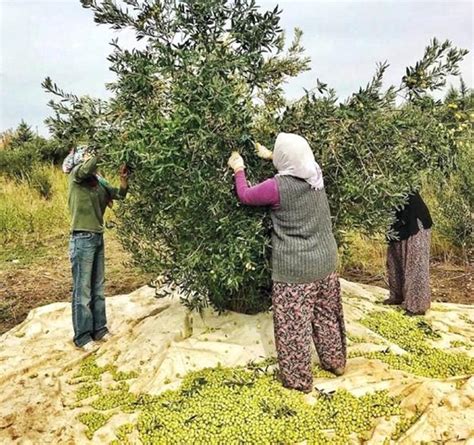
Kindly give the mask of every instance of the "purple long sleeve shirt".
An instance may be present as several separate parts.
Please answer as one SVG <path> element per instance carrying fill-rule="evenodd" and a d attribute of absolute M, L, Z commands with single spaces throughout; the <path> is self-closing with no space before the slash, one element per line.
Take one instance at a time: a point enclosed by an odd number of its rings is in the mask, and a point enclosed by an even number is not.
<path fill-rule="evenodd" d="M 254 186 L 249 186 L 247 182 L 245 172 L 244 170 L 240 170 L 235 175 L 235 182 L 237 195 L 240 202 L 246 205 L 255 206 L 269 206 L 273 208 L 278 208 L 280 204 L 280 196 L 277 182 L 275 178 L 270 178 Z"/>

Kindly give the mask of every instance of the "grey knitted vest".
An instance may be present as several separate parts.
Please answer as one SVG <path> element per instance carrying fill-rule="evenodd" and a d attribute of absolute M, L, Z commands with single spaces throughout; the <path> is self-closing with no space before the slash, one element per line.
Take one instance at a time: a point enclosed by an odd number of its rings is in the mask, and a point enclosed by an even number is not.
<path fill-rule="evenodd" d="M 325 190 L 313 190 L 306 181 L 290 176 L 276 176 L 280 195 L 280 207 L 271 211 L 271 216 L 273 224 L 272 245 L 272 277 L 273 281 L 289 283 L 307 283 L 324 278 L 335 270 L 337 266 L 337 246 L 332 231 L 330 212 Z"/>

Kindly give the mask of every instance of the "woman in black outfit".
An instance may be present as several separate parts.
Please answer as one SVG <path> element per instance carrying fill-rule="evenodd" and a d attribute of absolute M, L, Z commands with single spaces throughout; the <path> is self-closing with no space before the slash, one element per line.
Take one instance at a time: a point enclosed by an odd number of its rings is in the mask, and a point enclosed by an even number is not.
<path fill-rule="evenodd" d="M 411 315 L 423 315 L 430 308 L 431 298 L 429 280 L 430 245 L 432 221 L 428 208 L 418 192 L 413 192 L 409 197 L 408 203 L 400 210 L 396 212 L 396 220 L 392 226 L 393 230 L 398 237 L 398 241 L 390 241 L 387 253 L 387 266 L 390 295 L 384 304 L 400 304 Z"/>

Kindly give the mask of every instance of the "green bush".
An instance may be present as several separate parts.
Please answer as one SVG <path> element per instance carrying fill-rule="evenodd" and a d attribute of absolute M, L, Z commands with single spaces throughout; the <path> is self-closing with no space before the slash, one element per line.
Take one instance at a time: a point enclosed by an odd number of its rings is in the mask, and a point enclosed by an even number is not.
<path fill-rule="evenodd" d="M 472 124 L 474 116 L 474 91 L 467 88 L 462 79 L 460 89 L 451 88 L 447 95 L 441 108 L 440 119 L 447 128 L 449 133 L 455 137 L 458 149 L 457 169 L 452 171 L 446 178 L 435 175 L 429 175 L 425 180 L 425 189 L 434 218 L 434 231 L 455 248 L 461 249 L 465 261 L 469 261 L 474 249 L 474 146 L 472 138 Z"/>
<path fill-rule="evenodd" d="M 462 148 L 459 159 L 459 169 L 451 174 L 447 180 L 443 180 L 438 178 L 431 178 L 428 187 L 433 195 L 431 204 L 434 218 L 434 229 L 454 246 L 460 249 L 466 262 L 470 262 L 472 259 L 474 244 L 474 184 L 473 180 L 474 176 L 474 151 L 473 147 L 470 143 Z"/>
<path fill-rule="evenodd" d="M 43 166 L 39 171 L 48 178 L 44 183 L 52 184 L 51 189 L 47 191 L 49 198 L 48 200 L 43 199 L 36 189 L 32 189 L 30 183 L 26 181 L 11 180 L 0 175 L 0 243 L 2 247 L 0 254 L 0 261 L 10 254 L 25 250 L 31 257 L 31 248 L 38 249 L 45 245 L 49 239 L 67 234 L 69 227 L 69 218 L 67 208 L 67 177 L 55 166 Z M 47 185 L 42 187 L 45 192 L 49 186 Z"/>
<path fill-rule="evenodd" d="M 35 189 L 40 195 L 42 198 L 49 199 L 52 193 L 52 183 L 49 175 L 47 171 L 41 168 L 37 167 L 32 172 L 28 177 L 28 181 L 31 187 Z"/>
<path fill-rule="evenodd" d="M 14 149 L 21 148 L 25 144 L 34 140 L 36 136 L 33 132 L 28 124 L 23 120 L 22 120 L 15 131 L 12 135 L 8 142 L 8 146 L 6 148 Z"/>
<path fill-rule="evenodd" d="M 18 176 L 18 172 L 22 176 L 22 168 L 19 169 L 20 163 L 26 157 L 30 156 L 33 162 L 39 161 L 45 163 L 60 164 L 69 151 L 72 146 L 71 142 L 67 143 L 54 139 L 47 139 L 41 136 L 34 134 L 28 125 L 22 120 L 15 131 L 9 130 L 2 134 L 2 143 L 0 147 L 0 154 L 2 160 L 0 165 L 2 169 L 0 173 L 11 171 L 13 176 Z"/>
<path fill-rule="evenodd" d="M 38 192 L 42 197 L 48 199 L 51 195 L 52 184 L 48 174 L 44 168 L 45 164 L 42 160 L 41 156 L 37 149 L 39 147 L 33 142 L 28 142 L 15 149 L 8 149 L 0 150 L 0 174 L 8 178 L 21 182 L 25 182 Z"/>
<path fill-rule="evenodd" d="M 44 167 L 49 164 L 57 164 L 61 163 L 67 153 L 67 145 L 53 139 L 49 140 L 34 134 L 26 123 L 22 121 L 14 132 L 10 131 L 3 133 L 1 149 L 0 150 L 0 175 L 13 180 L 21 182 L 25 182 L 39 193 L 41 197 L 48 199 L 51 197 L 52 189 L 52 184 L 49 173 Z"/>
<path fill-rule="evenodd" d="M 4 149 L 0 151 L 0 174 L 16 180 L 25 180 L 31 173 L 38 160 L 38 156 L 36 153 L 32 153 L 30 149 L 26 148 L 18 148 L 14 150 Z"/>
<path fill-rule="evenodd" d="M 250 180 L 258 181 L 272 174 L 271 165 L 257 159 L 253 153 L 252 139 L 270 145 L 279 130 L 296 131 L 308 138 L 324 171 L 338 239 L 344 242 L 344 234 L 353 228 L 368 233 L 384 233 L 391 221 L 393 208 L 404 203 L 409 192 L 420 184 L 423 171 L 452 169 L 456 149 L 453 138 L 438 117 L 438 104 L 426 99 L 426 92 L 442 86 L 447 75 L 455 74 L 459 62 L 466 52 L 452 47 L 451 43 L 433 40 L 420 61 L 414 67 L 408 67 L 400 88 L 382 91 L 382 77 L 387 65 L 381 65 L 372 81 L 345 102 L 339 104 L 334 92 L 318 81 L 320 96 L 310 92 L 294 104 L 287 105 L 282 86 L 287 79 L 309 68 L 300 41 L 301 33 L 297 31 L 293 42 L 286 48 L 278 8 L 267 12 L 261 11 L 252 0 L 227 1 L 223 0 L 139 3 L 133 1 L 133 13 L 112 2 L 82 1 L 83 5 L 94 10 L 96 22 L 112 25 L 115 29 L 130 28 L 147 43 L 143 50 L 123 50 L 114 42 L 114 52 L 109 58 L 118 79 L 110 86 L 114 96 L 106 105 L 66 95 L 48 78 L 43 85 L 47 90 L 62 97 L 63 101 L 51 104 L 56 114 L 48 121 L 57 138 L 86 138 L 100 149 L 110 166 L 125 162 L 135 168 L 130 197 L 120 209 L 122 239 L 141 265 L 158 273 L 166 272 L 186 291 L 188 306 L 200 308 L 207 297 L 215 308 L 254 312 L 267 308 L 270 285 L 269 262 L 270 247 L 268 214 L 263 210 L 240 207 L 233 192 L 233 178 L 226 165 L 230 151 L 237 149 L 244 155 Z M 408 99 L 402 106 L 395 106 L 396 93 L 406 95 Z M 99 122 L 107 121 L 107 132 Z"/>
<path fill-rule="evenodd" d="M 60 165 L 70 150 L 70 146 L 61 143 L 53 139 L 49 140 L 42 138 L 38 138 L 35 143 L 30 145 L 29 147 L 31 151 L 36 153 L 40 161 L 44 163 L 51 163 L 56 165 Z"/>

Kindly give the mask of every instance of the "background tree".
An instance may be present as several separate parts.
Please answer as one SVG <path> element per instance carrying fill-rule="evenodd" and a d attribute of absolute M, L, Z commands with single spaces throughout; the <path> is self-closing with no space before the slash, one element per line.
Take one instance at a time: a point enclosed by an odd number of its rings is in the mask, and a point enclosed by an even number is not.
<path fill-rule="evenodd" d="M 453 48 L 449 40 L 441 43 L 434 38 L 425 51 L 423 58 L 412 67 L 408 67 L 399 87 L 389 86 L 386 90 L 382 88 L 383 75 L 388 67 L 387 63 L 379 64 L 373 79 L 345 102 L 339 103 L 335 92 L 320 82 L 316 92 L 309 92 L 301 99 L 286 109 L 281 119 L 277 119 L 275 127 L 301 134 L 308 139 L 322 165 L 338 238 L 340 243 L 344 243 L 344 235 L 349 229 L 370 235 L 385 231 L 391 223 L 394 209 L 404 204 L 409 193 L 420 188 L 424 174 L 435 171 L 446 174 L 455 168 L 458 150 L 455 134 L 443 123 L 441 103 L 432 100 L 427 93 L 443 87 L 448 76 L 458 74 L 458 63 L 467 52 Z"/>
<path fill-rule="evenodd" d="M 8 130 L 0 135 L 0 175 L 14 180 L 27 183 L 39 192 L 42 197 L 50 198 L 52 185 L 50 179 L 41 167 L 49 163 L 57 164 L 62 161 L 66 153 L 63 145 L 55 139 L 47 139 L 34 133 L 28 124 L 22 120 L 18 126 L 14 131 Z"/>
<path fill-rule="evenodd" d="M 9 148 L 13 149 L 17 148 L 28 142 L 34 141 L 36 135 L 32 131 L 30 126 L 22 119 L 17 128 L 13 134 L 11 139 L 9 142 Z"/>
<path fill-rule="evenodd" d="M 448 130 L 449 134 L 456 140 L 458 153 L 457 168 L 449 172 L 446 179 L 437 175 L 431 175 L 426 181 L 431 187 L 433 194 L 433 209 L 436 215 L 436 226 L 441 235 L 462 250 L 464 261 L 468 264 L 472 263 L 474 252 L 474 145 L 472 137 L 472 126 L 474 122 L 474 91 L 466 86 L 461 78 L 459 88 L 451 87 L 442 102 L 438 107 L 438 118 Z"/>
<path fill-rule="evenodd" d="M 121 208 L 121 233 L 123 241 L 143 267 L 158 273 L 167 273 L 185 292 L 189 307 L 200 308 L 208 300 L 219 310 L 228 309 L 253 312 L 268 308 L 270 283 L 269 262 L 269 220 L 265 210 L 240 207 L 233 193 L 232 177 L 226 165 L 230 151 L 237 149 L 245 155 L 250 180 L 260 180 L 271 174 L 271 166 L 254 157 L 252 139 L 271 145 L 278 131 L 296 131 L 307 137 L 323 167 L 339 240 L 344 240 L 345 231 L 357 228 L 367 233 L 385 233 L 391 219 L 391 210 L 405 201 L 407 193 L 418 185 L 422 171 L 433 168 L 444 170 L 452 168 L 456 147 L 446 127 L 426 110 L 425 92 L 440 88 L 448 75 L 455 74 L 465 51 L 453 48 L 450 42 L 432 42 L 419 63 L 408 69 L 400 87 L 382 91 L 382 78 L 388 64 L 380 65 L 373 80 L 344 103 L 339 104 L 335 92 L 320 82 L 299 101 L 288 105 L 283 92 L 284 81 L 309 68 L 301 42 L 301 32 L 296 30 L 293 42 L 287 46 L 279 22 L 280 10 L 262 11 L 253 0 L 168 1 L 128 0 L 123 2 L 82 0 L 82 4 L 94 12 L 95 21 L 118 29 L 131 28 L 142 42 L 141 49 L 125 50 L 115 39 L 109 61 L 118 78 L 108 86 L 114 97 L 100 109 L 86 106 L 88 100 L 65 94 L 48 79 L 43 86 L 63 99 L 62 103 L 51 103 L 56 114 L 49 122 L 52 129 L 62 136 L 84 137 L 100 148 L 107 163 L 113 166 L 125 161 L 135 170 L 131 197 Z M 396 95 L 404 95 L 403 104 L 395 105 Z"/>

